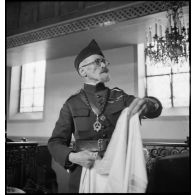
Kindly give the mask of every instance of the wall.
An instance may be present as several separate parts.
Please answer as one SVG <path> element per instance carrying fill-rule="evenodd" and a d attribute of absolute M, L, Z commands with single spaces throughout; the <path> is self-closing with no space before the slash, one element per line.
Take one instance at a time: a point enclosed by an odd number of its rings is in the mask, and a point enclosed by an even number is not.
<path fill-rule="evenodd" d="M 7 97 L 6 102 L 7 102 L 6 107 L 7 112 L 9 110 L 9 106 L 10 92 L 10 83 L 11 79 L 10 81 L 11 75 L 11 67 L 8 67 L 7 65 L 6 70 L 6 99 Z"/>
<path fill-rule="evenodd" d="M 80 77 L 76 73 L 74 68 L 73 63 L 75 56 L 72 56 L 63 58 L 51 60 L 47 62 L 46 81 L 45 111 L 44 115 L 44 119 L 41 121 L 27 121 L 29 122 L 21 121 L 16 122 L 12 121 L 8 121 L 7 126 L 7 134 L 10 136 L 23 136 L 28 137 L 32 136 L 39 137 L 49 137 L 51 134 L 59 114 L 60 109 L 65 101 L 70 95 L 75 93 L 82 85 Z M 128 46 L 130 47 L 118 48 L 104 51 L 105 55 L 112 64 L 110 67 L 111 81 L 107 84 L 110 88 L 116 86 L 123 89 L 128 93 L 138 95 L 137 84 L 137 50 L 136 46 Z M 171 139 L 184 140 L 189 134 L 189 122 L 188 118 L 182 117 L 176 118 L 161 118 L 150 120 L 146 120 L 142 122 L 141 130 L 143 139 Z"/>

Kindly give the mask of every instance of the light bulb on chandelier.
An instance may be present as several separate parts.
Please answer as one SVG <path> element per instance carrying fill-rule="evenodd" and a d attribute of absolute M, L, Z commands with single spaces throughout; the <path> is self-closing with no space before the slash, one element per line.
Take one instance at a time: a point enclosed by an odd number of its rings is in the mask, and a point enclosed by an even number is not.
<path fill-rule="evenodd" d="M 152 29 L 150 25 L 146 38 L 146 46 L 145 50 L 146 58 L 149 58 L 152 63 L 154 64 L 161 63 L 168 66 L 172 64 L 181 64 L 187 62 L 189 59 L 189 27 L 185 26 L 183 13 L 183 9 L 182 8 L 185 3 L 182 1 L 169 1 L 171 2 L 166 2 L 164 5 L 166 6 L 167 14 L 168 24 L 165 31 L 165 35 L 163 37 L 163 34 L 162 25 L 157 22 L 155 22 L 154 28 L 154 35 L 152 38 Z"/>

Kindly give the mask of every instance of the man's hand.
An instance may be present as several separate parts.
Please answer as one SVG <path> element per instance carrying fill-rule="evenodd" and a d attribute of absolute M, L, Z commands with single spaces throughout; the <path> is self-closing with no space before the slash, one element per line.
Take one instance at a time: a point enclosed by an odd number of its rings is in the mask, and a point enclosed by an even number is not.
<path fill-rule="evenodd" d="M 128 114 L 130 118 L 131 118 L 134 114 L 139 113 L 139 115 L 146 109 L 147 99 L 143 98 L 135 98 L 131 104 L 130 103 Z"/>
<path fill-rule="evenodd" d="M 83 167 L 90 168 L 93 166 L 94 162 L 98 157 L 98 153 L 96 152 L 92 152 L 85 150 L 80 152 L 74 153 L 70 153 L 69 156 L 69 161 L 73 163 L 78 164 Z"/>

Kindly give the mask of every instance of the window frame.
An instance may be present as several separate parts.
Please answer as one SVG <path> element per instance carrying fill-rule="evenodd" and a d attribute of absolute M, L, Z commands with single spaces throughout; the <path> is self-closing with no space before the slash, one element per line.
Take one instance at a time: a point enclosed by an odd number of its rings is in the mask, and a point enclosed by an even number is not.
<path fill-rule="evenodd" d="M 33 111 L 33 105 L 32 107 L 32 111 L 26 111 L 28 112 L 24 111 L 26 112 L 21 112 L 21 100 L 22 84 L 23 68 L 25 67 L 21 66 L 20 81 L 20 90 L 19 94 L 20 94 L 19 98 L 19 102 L 18 111 L 20 113 L 33 113 L 40 112 L 44 112 L 45 97 L 43 100 L 43 110 L 41 111 Z M 31 89 L 33 89 L 33 100 L 34 98 L 34 89 L 36 89 L 40 87 L 35 87 L 34 83 Z M 45 96 L 45 81 L 44 79 L 44 83 L 43 87 L 40 88 L 43 88 L 44 92 L 43 97 Z M 46 75 L 46 61 L 45 63 L 45 77 Z M 35 68 L 34 67 L 33 72 L 35 72 Z M 35 77 L 35 75 L 37 73 L 33 73 Z M 33 102 L 34 104 L 34 99 Z"/>
<path fill-rule="evenodd" d="M 137 62 L 135 74 L 137 75 L 137 78 L 135 80 L 135 95 L 136 95 L 141 98 L 147 97 L 146 96 L 146 74 L 145 75 L 146 67 L 146 58 L 144 50 L 145 50 L 145 45 L 144 43 L 141 43 L 137 44 Z M 190 107 L 177 107 L 173 108 L 163 108 L 160 116 L 152 120 L 159 121 L 163 121 L 182 120 L 189 120 L 190 111 Z M 191 81 L 191 76 L 190 71 L 189 69 L 190 81 Z M 149 119 L 144 119 L 147 120 L 151 120 Z M 191 82 L 190 84 L 191 87 Z"/>
<path fill-rule="evenodd" d="M 181 107 L 174 106 L 174 95 L 173 92 L 174 94 L 173 90 L 174 92 L 173 87 L 173 75 L 179 75 L 187 73 L 189 73 L 189 80 L 190 78 L 190 71 L 188 72 L 189 71 L 179 72 L 173 72 L 173 68 L 171 66 L 171 72 L 169 73 L 155 74 L 151 75 L 147 75 L 147 65 L 145 61 L 145 76 L 146 80 L 145 95 L 148 96 L 148 78 L 155 77 L 164 76 L 166 75 L 170 77 L 170 94 L 171 106 L 170 108 L 166 108 L 166 109 L 175 108 L 186 107 L 190 107 L 188 106 L 179 106 Z M 190 89 L 189 91 L 189 99 L 190 97 Z M 189 84 L 189 90 L 190 88 L 190 82 Z"/>
<path fill-rule="evenodd" d="M 10 92 L 9 109 L 8 116 L 7 118 L 9 122 L 26 121 L 43 121 L 44 119 L 45 110 L 46 92 L 47 67 L 47 63 L 45 61 L 46 65 L 45 69 L 44 90 L 44 97 L 43 111 L 31 112 L 24 112 L 20 113 L 19 111 L 20 103 L 20 93 L 21 75 L 21 65 L 11 67 L 10 82 Z"/>

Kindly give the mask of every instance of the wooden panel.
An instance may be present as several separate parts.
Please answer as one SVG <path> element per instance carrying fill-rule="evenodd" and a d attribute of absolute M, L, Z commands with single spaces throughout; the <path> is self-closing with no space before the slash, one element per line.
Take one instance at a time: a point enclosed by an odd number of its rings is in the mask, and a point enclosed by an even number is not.
<path fill-rule="evenodd" d="M 60 16 L 65 16 L 75 13 L 79 11 L 79 2 L 77 1 L 64 1 L 60 2 Z"/>
<path fill-rule="evenodd" d="M 85 14 L 95 13 L 98 12 L 103 11 L 107 9 L 109 5 L 109 0 L 108 2 L 98 1 L 88 1 L 84 2 L 84 10 Z"/>
<path fill-rule="evenodd" d="M 42 20 L 54 17 L 55 15 L 55 3 L 51 1 L 52 2 L 42 1 L 44 2 L 39 2 L 38 11 L 38 20 Z"/>
<path fill-rule="evenodd" d="M 148 175 L 151 177 L 149 177 L 147 193 L 175 193 L 179 192 L 180 193 L 184 192 L 185 193 L 189 193 L 190 191 L 190 158 L 189 154 L 177 154 L 179 155 L 174 155 L 165 157 L 157 158 L 156 159 L 152 172 Z"/>
<path fill-rule="evenodd" d="M 34 29 L 39 28 L 59 22 L 64 21 L 75 18 L 77 18 L 99 12 L 106 11 L 106 9 L 110 9 L 115 8 L 119 6 L 123 6 L 131 3 L 129 1 L 125 2 L 119 2 L 113 3 L 113 1 L 109 2 L 103 1 L 57 1 L 43 1 L 39 2 L 35 1 L 30 1 L 26 2 L 20 1 L 22 2 L 18 2 L 18 10 L 13 2 L 9 3 L 9 10 L 7 13 L 7 36 L 22 33 Z"/>
<path fill-rule="evenodd" d="M 100 1 L 86 1 L 85 4 L 85 8 L 87 9 L 100 6 L 101 5 L 106 4 L 106 2 Z"/>
<path fill-rule="evenodd" d="M 35 155 L 37 144 L 36 142 L 16 142 L 10 142 L 6 143 L 6 169 L 7 181 L 6 179 L 7 186 L 18 187 L 22 189 L 24 186 L 27 178 L 34 178 L 34 173 L 30 171 L 35 168 Z"/>
<path fill-rule="evenodd" d="M 18 2 L 13 2 L 12 4 L 8 3 L 7 2 L 6 9 L 6 19 L 7 29 L 13 29 L 18 28 L 19 13 L 19 9 L 20 5 Z"/>
<path fill-rule="evenodd" d="M 14 29 L 10 28 L 7 31 L 7 36 L 16 35 L 22 33 L 26 33 L 18 36 L 8 38 L 7 43 L 7 48 L 15 47 L 17 46 L 48 39 L 81 31 L 85 31 L 91 29 L 97 28 L 108 25 L 112 25 L 139 17 L 148 15 L 164 11 L 164 8 L 160 5 L 163 4 L 159 1 L 152 2 L 152 1 L 145 2 L 139 1 L 115 2 L 111 1 L 105 2 L 91 1 L 85 2 L 80 1 L 76 2 L 71 1 L 67 1 L 62 2 L 58 1 L 54 2 L 25 2 L 21 2 L 20 26 Z M 36 31 L 31 32 L 33 29 Z M 87 16 L 84 19 L 83 16 Z"/>
<path fill-rule="evenodd" d="M 56 177 L 54 172 L 51 167 L 51 156 L 48 150 L 47 145 L 43 146 L 38 146 L 36 142 L 7 142 L 6 145 L 6 177 L 6 185 L 12 187 L 16 187 L 21 189 L 28 194 L 41 193 L 41 194 L 54 193 L 57 191 Z"/>
<path fill-rule="evenodd" d="M 20 27 L 27 26 L 29 26 L 35 23 L 37 18 L 36 17 L 36 11 L 37 7 L 35 2 L 21 2 L 20 9 L 20 17 L 19 19 Z"/>

